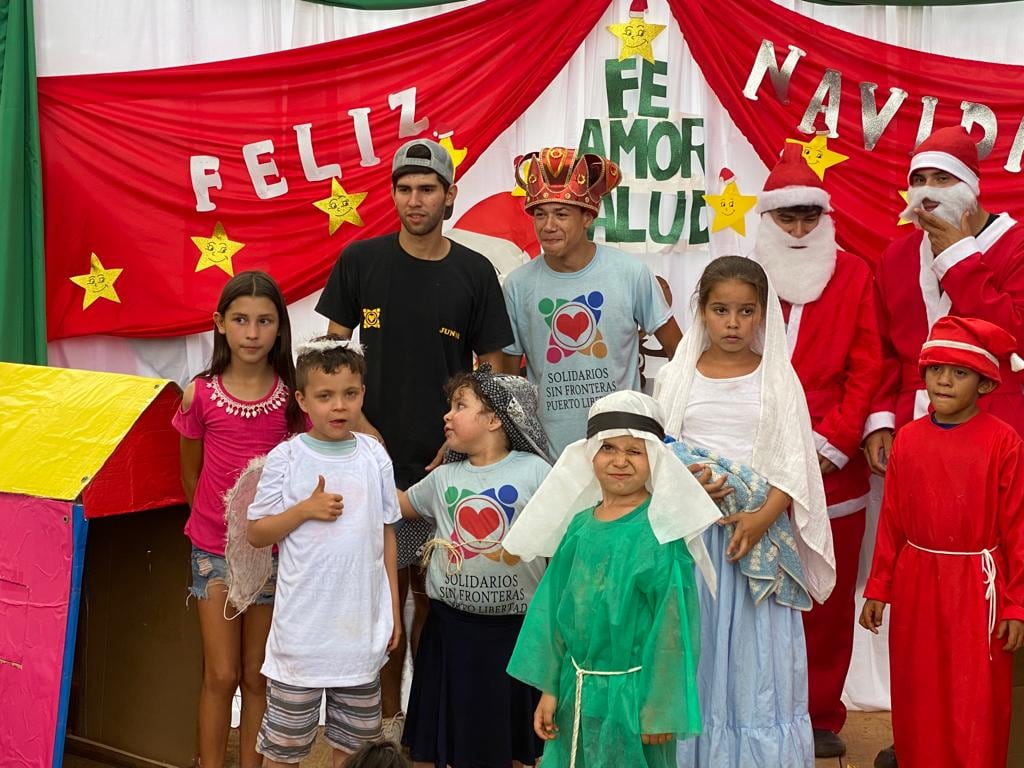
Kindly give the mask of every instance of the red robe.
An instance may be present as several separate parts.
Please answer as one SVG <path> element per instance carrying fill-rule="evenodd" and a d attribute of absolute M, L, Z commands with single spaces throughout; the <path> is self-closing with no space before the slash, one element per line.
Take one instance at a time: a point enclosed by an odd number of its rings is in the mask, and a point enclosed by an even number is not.
<path fill-rule="evenodd" d="M 1024 443 L 1011 427 L 987 413 L 980 413 L 965 423 L 945 430 L 925 415 L 897 432 L 886 475 L 885 490 L 871 573 L 863 595 L 891 604 L 889 635 L 893 732 L 900 766 L 936 768 L 989 768 L 1006 765 L 1010 716 L 1012 654 L 1001 650 L 1004 642 L 988 637 L 989 609 L 980 554 L 940 554 L 921 550 L 962 553 L 990 550 L 996 567 L 997 620 L 1024 619 Z"/>
<path fill-rule="evenodd" d="M 918 229 L 888 246 L 876 269 L 879 321 L 885 359 L 883 379 L 864 433 L 883 427 L 894 429 L 924 414 L 928 405 L 917 360 L 934 320 L 948 313 L 987 320 L 1014 334 L 1024 348 L 1024 228 L 1005 213 L 976 236 L 962 240 L 932 260 L 930 249 L 922 260 L 922 244 L 927 248 L 927 236 Z M 1024 436 L 1024 400 L 1021 396 L 1024 374 L 1014 374 L 1005 364 L 1001 372 L 1003 386 L 981 400 L 981 407 L 997 415 Z"/>
<path fill-rule="evenodd" d="M 840 468 L 823 476 L 836 556 L 837 583 L 829 599 L 803 615 L 808 654 L 809 711 L 813 728 L 840 732 L 847 716 L 841 697 L 851 658 L 855 620 L 855 592 L 869 484 L 869 471 L 859 446 L 865 421 L 881 378 L 882 366 L 872 274 L 866 264 L 856 256 L 839 251 L 835 271 L 818 300 L 797 307 L 783 302 L 792 362 L 805 391 L 818 450 Z"/>

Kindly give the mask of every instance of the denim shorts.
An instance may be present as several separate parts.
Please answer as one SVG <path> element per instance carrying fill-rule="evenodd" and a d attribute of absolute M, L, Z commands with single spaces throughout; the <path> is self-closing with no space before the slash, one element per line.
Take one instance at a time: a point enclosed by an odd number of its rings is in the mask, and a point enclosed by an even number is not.
<path fill-rule="evenodd" d="M 227 584 L 228 567 L 224 556 L 211 553 L 193 546 L 191 553 L 192 582 L 188 593 L 198 599 L 208 599 L 208 586 L 216 583 Z M 254 601 L 255 605 L 273 605 L 276 587 L 278 564 L 278 557 L 275 553 L 273 557 L 272 572 L 266 584 Z"/>

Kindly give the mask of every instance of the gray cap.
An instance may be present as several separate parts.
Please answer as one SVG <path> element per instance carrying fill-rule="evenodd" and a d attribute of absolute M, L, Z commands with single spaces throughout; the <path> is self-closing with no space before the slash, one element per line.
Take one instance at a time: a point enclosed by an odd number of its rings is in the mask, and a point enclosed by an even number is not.
<path fill-rule="evenodd" d="M 435 141 L 420 138 L 412 140 L 401 146 L 394 156 L 392 167 L 392 177 L 401 170 L 408 172 L 415 172 L 419 169 L 434 172 L 450 186 L 454 179 L 454 164 L 448 151 Z M 414 154 L 409 155 L 412 149 Z"/>

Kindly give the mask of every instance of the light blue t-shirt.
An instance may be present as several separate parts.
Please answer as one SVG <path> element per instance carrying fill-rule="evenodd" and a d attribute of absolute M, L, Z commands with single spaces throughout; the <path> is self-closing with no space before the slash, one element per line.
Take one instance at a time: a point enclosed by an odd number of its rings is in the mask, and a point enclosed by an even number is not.
<path fill-rule="evenodd" d="M 672 313 L 652 272 L 637 259 L 617 249 L 598 244 L 594 259 L 580 271 L 569 273 L 555 272 L 541 256 L 509 273 L 502 287 L 516 342 L 503 350 L 510 355 L 526 355 L 528 379 L 538 387 L 540 398 L 539 415 L 556 458 L 567 445 L 584 437 L 588 410 L 595 400 L 617 390 L 640 390 L 638 328 L 652 334 L 669 320 Z"/>
<path fill-rule="evenodd" d="M 550 470 L 546 461 L 531 453 L 512 451 L 502 460 L 486 466 L 473 466 L 467 461 L 443 464 L 407 490 L 409 501 L 418 514 L 436 522 L 436 536 L 450 543 L 452 548 L 434 547 L 427 572 L 427 592 L 430 597 L 462 611 L 480 614 L 524 614 L 545 569 L 544 558 L 536 558 L 528 564 L 504 551 L 502 542 L 512 524 Z"/>

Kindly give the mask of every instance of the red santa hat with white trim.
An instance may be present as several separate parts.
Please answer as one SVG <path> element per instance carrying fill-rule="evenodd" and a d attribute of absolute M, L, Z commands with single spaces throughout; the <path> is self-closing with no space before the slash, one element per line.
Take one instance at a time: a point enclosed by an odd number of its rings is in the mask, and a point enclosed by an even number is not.
<path fill-rule="evenodd" d="M 823 213 L 831 213 L 830 196 L 824 187 L 823 182 L 804 160 L 801 144 L 786 142 L 779 160 L 771 171 L 758 198 L 756 210 L 759 214 L 778 209 L 799 206 L 820 206 Z"/>
<path fill-rule="evenodd" d="M 1014 373 L 1024 369 L 1024 360 L 1017 355 L 1018 344 L 1014 336 L 1000 327 L 981 319 L 953 316 L 944 316 L 936 321 L 929 336 L 920 353 L 919 364 L 922 376 L 929 365 L 955 365 L 972 370 L 997 384 L 1001 383 L 1000 371 L 1001 363 L 1006 361 Z"/>
<path fill-rule="evenodd" d="M 979 161 L 977 145 L 962 126 L 949 126 L 935 131 L 916 148 L 912 157 L 908 174 L 908 184 L 913 173 L 917 170 L 931 168 L 946 171 L 967 184 L 977 196 L 980 191 L 980 180 Z"/>

